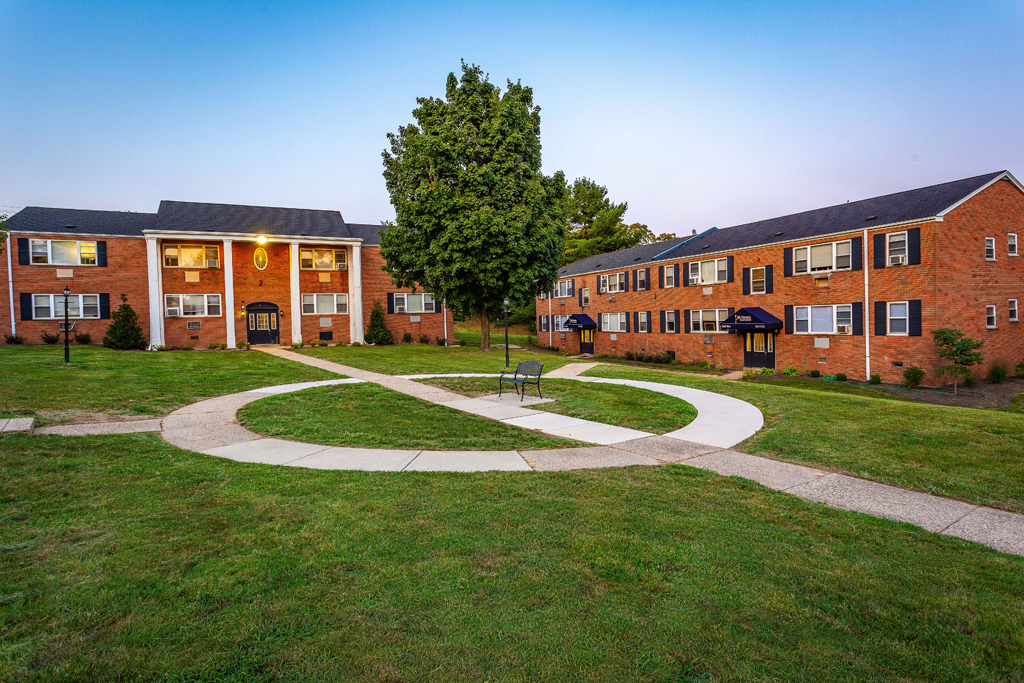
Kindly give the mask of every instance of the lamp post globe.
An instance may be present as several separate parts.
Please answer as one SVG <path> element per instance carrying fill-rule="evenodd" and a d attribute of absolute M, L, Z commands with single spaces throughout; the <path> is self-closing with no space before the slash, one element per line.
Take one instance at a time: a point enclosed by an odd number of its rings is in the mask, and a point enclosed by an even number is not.
<path fill-rule="evenodd" d="M 64 299 L 64 361 L 66 364 L 70 362 L 69 341 L 69 314 L 68 307 L 70 292 L 69 287 L 65 286 L 63 291 Z"/>

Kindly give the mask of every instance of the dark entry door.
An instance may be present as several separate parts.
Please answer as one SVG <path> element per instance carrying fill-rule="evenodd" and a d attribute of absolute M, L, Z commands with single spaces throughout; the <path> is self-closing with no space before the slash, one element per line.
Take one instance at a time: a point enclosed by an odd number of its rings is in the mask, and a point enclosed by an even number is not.
<path fill-rule="evenodd" d="M 745 332 L 744 361 L 744 367 L 753 368 L 775 368 L 775 336 L 771 331 L 765 332 Z"/>
<path fill-rule="evenodd" d="M 279 345 L 280 334 L 279 327 L 279 307 L 275 304 L 264 302 L 251 303 L 246 307 L 247 341 L 253 345 Z"/>
<path fill-rule="evenodd" d="M 594 329 L 579 329 L 580 339 L 580 354 L 594 354 Z"/>

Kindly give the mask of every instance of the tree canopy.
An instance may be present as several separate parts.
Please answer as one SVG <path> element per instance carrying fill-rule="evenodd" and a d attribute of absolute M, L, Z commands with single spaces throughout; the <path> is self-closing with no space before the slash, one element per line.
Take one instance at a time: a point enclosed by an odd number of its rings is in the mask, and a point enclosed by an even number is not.
<path fill-rule="evenodd" d="M 397 216 L 382 235 L 380 250 L 395 286 L 421 288 L 443 300 L 456 319 L 463 320 L 472 313 L 481 313 L 482 348 L 489 348 L 488 313 L 501 312 L 506 295 L 512 308 L 528 304 L 537 294 L 551 289 L 562 260 L 567 219 L 568 190 L 562 173 L 546 176 L 541 173 L 540 108 L 534 105 L 532 88 L 509 81 L 503 94 L 476 65 L 462 64 L 461 78 L 448 74 L 445 98 L 418 98 L 413 114 L 415 122 L 389 134 L 390 149 L 383 152 L 384 178 Z"/>
<path fill-rule="evenodd" d="M 570 201 L 569 226 L 563 265 L 586 257 L 673 238 L 674 234 L 654 235 L 647 225 L 640 223 L 625 224 L 622 219 L 628 207 L 627 203 L 613 203 L 608 197 L 608 189 L 585 177 L 575 180 L 571 189 Z"/>
<path fill-rule="evenodd" d="M 980 350 L 985 342 L 981 340 L 975 340 L 964 335 L 961 331 L 950 328 L 941 328 L 932 332 L 939 356 L 948 362 L 936 368 L 936 372 L 939 377 L 947 373 L 954 378 L 954 395 L 956 395 L 959 380 L 967 381 L 972 375 L 972 366 L 983 364 L 983 358 Z"/>

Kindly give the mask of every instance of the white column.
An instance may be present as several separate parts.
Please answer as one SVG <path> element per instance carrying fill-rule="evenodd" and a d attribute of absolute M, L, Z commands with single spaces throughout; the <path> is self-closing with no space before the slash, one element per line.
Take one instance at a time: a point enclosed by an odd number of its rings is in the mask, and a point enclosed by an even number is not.
<path fill-rule="evenodd" d="M 872 333 L 872 310 L 870 307 L 869 286 L 868 245 L 868 231 L 864 228 L 863 235 L 863 250 L 862 263 L 864 274 L 864 309 L 862 313 L 862 332 L 864 333 L 865 347 L 865 381 L 870 381 L 871 369 L 870 346 L 870 337 Z"/>
<path fill-rule="evenodd" d="M 291 322 L 292 336 L 292 343 L 298 343 L 302 341 L 301 320 L 301 306 L 300 281 L 299 277 L 300 273 L 300 265 L 299 258 L 300 254 L 298 241 L 290 243 L 290 307 L 289 318 Z"/>
<path fill-rule="evenodd" d="M 349 305 L 350 327 L 350 341 L 364 343 L 363 302 L 361 280 L 361 245 L 355 243 L 352 247 L 352 254 L 349 272 Z"/>
<path fill-rule="evenodd" d="M 235 318 L 235 309 L 233 285 L 233 242 L 230 238 L 223 240 L 225 279 L 224 304 L 223 308 L 226 325 L 226 342 L 229 348 L 234 348 L 236 343 Z"/>
<path fill-rule="evenodd" d="M 161 263 L 159 249 L 159 242 L 157 238 L 146 236 L 146 242 L 150 327 L 150 348 L 164 345 L 164 316 L 161 274 Z"/>
<path fill-rule="evenodd" d="M 6 238 L 7 271 L 9 286 L 9 299 L 10 311 L 11 333 L 12 336 L 16 335 L 16 320 L 14 308 L 14 293 L 11 248 L 11 239 L 9 233 Z"/>

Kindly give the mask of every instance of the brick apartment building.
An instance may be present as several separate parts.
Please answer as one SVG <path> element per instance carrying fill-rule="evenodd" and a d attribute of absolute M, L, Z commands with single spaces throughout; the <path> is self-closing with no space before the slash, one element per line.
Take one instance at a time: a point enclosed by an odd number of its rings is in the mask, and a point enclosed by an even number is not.
<path fill-rule="evenodd" d="M 75 332 L 90 333 L 96 343 L 104 336 L 112 308 L 116 310 L 123 293 L 138 314 L 151 347 L 192 345 L 202 349 L 213 343 L 289 344 L 302 341 L 361 342 L 375 300 L 386 306 L 386 323 L 398 340 L 408 331 L 416 340 L 426 334 L 432 343 L 453 338 L 452 320 L 442 304 L 427 293 L 395 288 L 382 270 L 378 226 L 346 223 L 338 211 L 295 209 L 162 201 L 156 214 L 27 207 L 7 220 L 6 268 L 2 277 L 8 293 L 0 302 L 0 320 L 10 320 L 10 334 L 23 337 L 26 343 L 41 343 L 40 334 L 63 329 L 65 285 L 71 292 L 67 310 Z"/>
<path fill-rule="evenodd" d="M 949 326 L 983 342 L 986 362 L 1003 358 L 1012 364 L 1024 360 L 1024 337 L 1017 303 L 1024 298 L 1024 267 L 1019 256 L 1018 235 L 1024 234 L 1024 189 L 1010 173 L 1004 171 L 889 195 L 703 233 L 586 258 L 562 268 L 553 293 L 537 299 L 539 340 L 575 353 L 672 352 L 679 360 L 703 360 L 733 368 L 788 367 L 866 379 L 878 372 L 884 381 L 901 381 L 904 366 L 917 365 L 928 371 L 927 383 L 938 383 L 933 371 L 940 363 L 930 331 Z"/>

